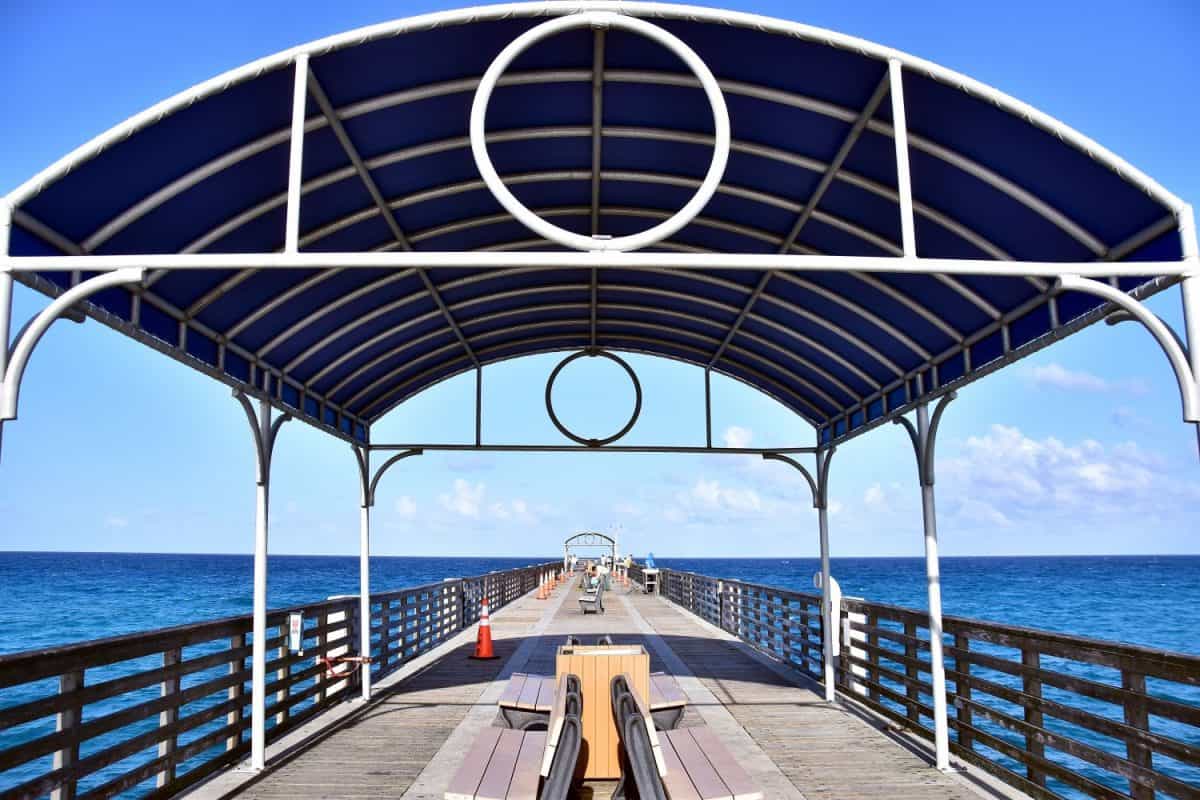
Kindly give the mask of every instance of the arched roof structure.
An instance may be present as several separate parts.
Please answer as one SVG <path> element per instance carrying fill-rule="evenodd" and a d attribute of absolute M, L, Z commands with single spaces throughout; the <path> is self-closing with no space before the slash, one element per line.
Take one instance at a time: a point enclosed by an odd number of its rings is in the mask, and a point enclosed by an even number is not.
<path fill-rule="evenodd" d="M 148 267 L 141 283 L 107 288 L 87 299 L 86 313 L 237 388 L 269 396 L 274 404 L 343 438 L 365 443 L 370 425 L 403 401 L 446 378 L 524 354 L 595 347 L 674 358 L 744 382 L 775 398 L 817 428 L 819 444 L 839 441 L 1101 318 L 1105 300 L 1056 285 L 1060 271 L 1097 276 L 1140 299 L 1182 275 L 1184 203 L 1118 157 L 1054 119 L 967 77 L 886 47 L 796 23 L 713 9 L 643 2 L 538 2 L 438 13 L 352 31 L 256 61 L 164 101 L 77 150 L 8 195 L 13 221 L 9 251 L 19 279 L 53 296 L 102 268 Z M 652 21 L 687 44 L 717 77 L 731 121 L 730 157 L 718 190 L 700 214 L 671 238 L 635 254 L 566 254 L 516 221 L 485 186 L 471 154 L 467 120 L 480 77 L 505 45 L 546 18 L 587 9 L 612 11 Z M 518 56 L 497 85 L 487 117 L 488 151 L 505 183 L 524 205 L 569 231 L 618 236 L 646 228 L 683 206 L 704 177 L 714 146 L 714 120 L 700 83 L 675 55 L 635 33 L 600 28 L 566 31 Z M 902 87 L 907 165 L 898 165 L 894 89 Z M 289 204 L 289 166 L 299 150 L 298 204 Z M 296 253 L 288 250 L 289 213 L 294 215 Z"/>

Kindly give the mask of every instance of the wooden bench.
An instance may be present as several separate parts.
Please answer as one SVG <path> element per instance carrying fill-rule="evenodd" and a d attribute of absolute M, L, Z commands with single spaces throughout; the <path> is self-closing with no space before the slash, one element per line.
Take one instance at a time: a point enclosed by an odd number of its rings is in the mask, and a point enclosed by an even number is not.
<path fill-rule="evenodd" d="M 641 800 L 762 800 L 763 795 L 750 777 L 714 734 L 705 726 L 683 728 L 657 733 L 651 721 L 649 710 L 627 682 L 618 686 L 618 679 L 613 682 L 612 698 L 623 750 L 623 773 L 615 797 L 624 797 L 626 784 L 633 782 Z"/>
<path fill-rule="evenodd" d="M 476 738 L 444 795 L 445 800 L 568 800 L 582 741 L 582 733 L 579 716 L 582 700 L 577 692 L 578 678 L 566 675 L 556 688 L 547 731 L 525 731 L 495 727 L 486 728 Z"/>
<path fill-rule="evenodd" d="M 505 689 L 498 702 L 501 718 L 506 727 L 523 730 L 534 725 L 546 725 L 553 706 L 555 694 L 554 677 L 521 673 L 513 673 L 506 685 Z M 660 730 L 672 730 L 677 727 L 682 718 L 688 699 L 672 675 L 660 672 L 650 675 L 650 699 L 648 708 L 655 726 Z"/>
<path fill-rule="evenodd" d="M 579 598 L 579 601 L 582 613 L 587 614 L 589 611 L 601 613 L 605 612 L 603 604 L 603 596 L 604 592 L 603 583 L 600 583 L 594 591 L 589 591 Z"/>

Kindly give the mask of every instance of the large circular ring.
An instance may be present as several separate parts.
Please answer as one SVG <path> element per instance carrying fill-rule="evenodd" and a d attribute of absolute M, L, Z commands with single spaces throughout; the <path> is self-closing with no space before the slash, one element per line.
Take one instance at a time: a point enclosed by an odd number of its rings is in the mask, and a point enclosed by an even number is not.
<path fill-rule="evenodd" d="M 578 443 L 591 447 L 600 447 L 616 441 L 626 435 L 632 428 L 639 418 L 642 404 L 642 390 L 635 372 L 623 359 L 607 351 L 595 349 L 588 349 L 571 354 L 558 364 L 550 375 L 546 385 L 545 394 L 546 409 L 553 424 L 564 436 Z M 619 431 L 611 436 L 599 439 L 578 436 L 564 425 L 555 414 L 552 401 L 553 384 L 560 373 L 568 365 L 580 357 L 602 357 L 614 362 L 624 369 L 631 379 L 635 393 L 635 405 L 630 419 Z"/>
<path fill-rule="evenodd" d="M 528 228 L 546 239 L 576 250 L 589 251 L 631 251 L 652 245 L 670 236 L 690 222 L 704 208 L 720 184 L 727 164 L 730 147 L 730 121 L 722 92 L 713 74 L 696 53 L 680 39 L 657 25 L 638 18 L 612 12 L 587 11 L 555 18 L 534 27 L 512 41 L 494 60 L 479 83 L 472 105 L 469 129 L 472 152 L 478 169 L 487 187 L 506 210 Z M 618 28 L 640 34 L 664 46 L 684 61 L 699 80 L 712 108 L 714 123 L 714 151 L 708 172 L 696 193 L 687 204 L 666 220 L 640 233 L 605 239 L 596 238 L 572 232 L 551 223 L 531 211 L 510 192 L 498 175 L 487 151 L 485 119 L 492 92 L 504 71 L 516 57 L 533 44 L 557 33 L 581 27 Z"/>

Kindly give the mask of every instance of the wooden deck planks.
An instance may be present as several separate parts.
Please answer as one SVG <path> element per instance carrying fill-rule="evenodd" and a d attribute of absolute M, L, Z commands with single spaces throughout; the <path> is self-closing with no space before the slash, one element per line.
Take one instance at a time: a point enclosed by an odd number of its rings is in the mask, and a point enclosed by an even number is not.
<path fill-rule="evenodd" d="M 668 646 L 807 800 L 842 800 L 847 797 L 904 800 L 978 800 L 979 794 L 958 779 L 943 775 L 844 708 L 826 705 L 814 691 L 798 687 L 744 652 L 740 647 L 660 599 L 635 593 L 620 599 L 614 589 L 605 615 L 581 615 L 571 587 L 570 593 L 525 662 L 513 667 L 531 675 L 552 675 L 557 647 L 569 633 L 588 641 L 607 633 L 620 643 L 646 643 L 641 620 Z M 493 618 L 493 635 L 500 660 L 489 662 L 469 661 L 469 646 L 448 653 L 432 668 L 407 680 L 355 722 L 329 736 L 283 764 L 271 767 L 261 780 L 247 787 L 241 796 L 277 800 L 310 797 L 348 799 L 403 796 L 509 658 L 546 606 L 526 597 Z M 609 703 L 608 695 L 584 699 L 585 720 Z M 704 710 L 689 705 L 682 726 L 703 724 Z M 592 788 L 595 800 L 608 797 L 612 784 L 598 784 Z M 665 669 L 654 648 L 649 648 L 652 671 Z M 420 800 L 436 800 L 428 791 L 420 793 Z"/>

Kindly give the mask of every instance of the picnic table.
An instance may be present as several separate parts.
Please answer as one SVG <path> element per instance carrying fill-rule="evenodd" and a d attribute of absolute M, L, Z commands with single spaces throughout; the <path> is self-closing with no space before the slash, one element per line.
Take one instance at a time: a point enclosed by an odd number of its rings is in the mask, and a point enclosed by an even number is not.
<path fill-rule="evenodd" d="M 502 719 L 509 728 L 522 729 L 537 723 L 545 723 L 554 703 L 555 677 L 514 672 L 498 702 Z M 662 672 L 650 674 L 650 695 L 649 708 L 655 724 L 659 729 L 672 730 L 677 727 L 687 703 L 687 697 L 679 686 L 674 677 Z"/>

